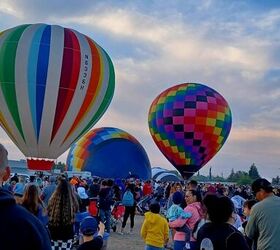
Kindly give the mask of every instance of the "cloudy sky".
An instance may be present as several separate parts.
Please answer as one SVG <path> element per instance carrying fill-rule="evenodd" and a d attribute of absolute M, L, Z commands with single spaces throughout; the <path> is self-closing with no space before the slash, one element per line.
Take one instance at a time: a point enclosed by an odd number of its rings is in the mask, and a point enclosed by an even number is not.
<path fill-rule="evenodd" d="M 116 76 L 116 88 L 112 103 L 107 111 L 95 127 L 110 126 L 125 130 L 137 138 L 142 144 L 148 153 L 152 166 L 160 166 L 170 169 L 174 169 L 157 148 L 150 135 L 147 120 L 149 107 L 156 96 L 169 87 L 184 82 L 194 82 L 203 83 L 215 89 L 225 97 L 231 108 L 233 119 L 231 134 L 223 147 L 213 159 L 201 169 L 201 173 L 208 173 L 210 165 L 214 174 L 227 176 L 232 168 L 236 170 L 248 170 L 251 164 L 255 163 L 261 175 L 270 178 L 280 174 L 280 21 L 280 2 L 276 0 L 250 0 L 246 1 L 198 0 L 187 1 L 171 0 L 108 1 L 76 0 L 45 1 L 31 0 L 0 0 L 0 31 L 25 23 L 41 23 L 56 24 L 75 29 L 91 37 L 107 51 L 114 64 Z M 0 140 L 9 150 L 10 159 L 25 158 L 0 127 Z M 67 152 L 58 159 L 65 161 Z"/>

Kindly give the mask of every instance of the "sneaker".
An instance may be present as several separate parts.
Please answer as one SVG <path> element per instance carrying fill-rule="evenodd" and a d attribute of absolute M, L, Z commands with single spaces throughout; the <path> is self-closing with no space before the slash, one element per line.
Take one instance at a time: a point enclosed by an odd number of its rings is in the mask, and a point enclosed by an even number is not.
<path fill-rule="evenodd" d="M 133 235 L 134 234 L 133 229 L 130 229 L 130 230 L 129 234 Z"/>

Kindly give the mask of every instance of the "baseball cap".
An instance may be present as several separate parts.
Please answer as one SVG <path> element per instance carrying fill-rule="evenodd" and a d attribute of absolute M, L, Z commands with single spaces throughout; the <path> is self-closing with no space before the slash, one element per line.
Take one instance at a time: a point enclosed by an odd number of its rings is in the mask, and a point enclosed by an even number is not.
<path fill-rule="evenodd" d="M 77 192 L 80 198 L 83 199 L 88 199 L 88 195 L 87 195 L 84 187 L 78 187 L 77 190 Z"/>
<path fill-rule="evenodd" d="M 80 225 L 80 230 L 83 235 L 89 235 L 87 236 L 94 235 L 97 230 L 98 224 L 97 225 L 97 221 L 94 217 L 90 216 L 86 216 L 88 217 L 85 217 L 82 221 Z"/>
<path fill-rule="evenodd" d="M 271 193 L 273 189 L 271 183 L 267 180 L 263 178 L 260 178 L 256 180 L 252 183 L 252 190 L 254 194 L 255 194 L 261 190 L 259 189 L 262 189 L 269 193 L 270 191 Z"/>

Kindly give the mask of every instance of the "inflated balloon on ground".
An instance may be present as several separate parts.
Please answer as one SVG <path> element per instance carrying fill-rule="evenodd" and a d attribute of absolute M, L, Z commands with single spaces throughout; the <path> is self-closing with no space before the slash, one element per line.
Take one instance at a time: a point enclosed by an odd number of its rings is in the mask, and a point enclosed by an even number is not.
<path fill-rule="evenodd" d="M 67 166 L 69 171 L 90 171 L 92 175 L 107 178 L 125 178 L 132 176 L 146 180 L 151 178 L 151 166 L 146 152 L 142 145 L 138 142 L 136 138 L 121 129 L 109 127 L 104 127 L 91 130 L 73 145 L 70 149 L 67 159 Z"/>
<path fill-rule="evenodd" d="M 113 95 L 115 78 L 113 65 L 107 53 L 96 43 L 88 37 L 74 30 L 55 25 L 39 24 L 26 24 L 5 31 L 0 34 L 0 123 L 9 136 L 26 157 L 55 159 L 70 147 L 70 145 L 90 129 L 100 118 L 106 110 L 111 101 Z M 30 160 L 30 167 L 36 167 L 38 162 Z M 43 168 L 43 163 L 39 162 L 39 168 Z"/>
<path fill-rule="evenodd" d="M 180 172 L 184 178 L 189 178 L 206 164 L 221 148 L 225 142 L 230 132 L 232 120 L 230 109 L 225 99 L 215 90 L 202 84 L 194 83 L 184 83 L 172 87 L 161 93 L 153 102 L 149 111 L 149 128 L 153 139 L 160 150 L 173 165 Z"/>

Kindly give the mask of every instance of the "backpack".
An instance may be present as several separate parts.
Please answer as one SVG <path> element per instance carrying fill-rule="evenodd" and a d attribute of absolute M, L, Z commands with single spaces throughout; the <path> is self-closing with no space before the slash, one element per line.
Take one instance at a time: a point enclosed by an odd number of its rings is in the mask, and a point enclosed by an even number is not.
<path fill-rule="evenodd" d="M 127 190 L 124 194 L 122 200 L 122 204 L 125 206 L 133 206 L 134 204 L 134 199 L 133 195 L 131 191 Z"/>

